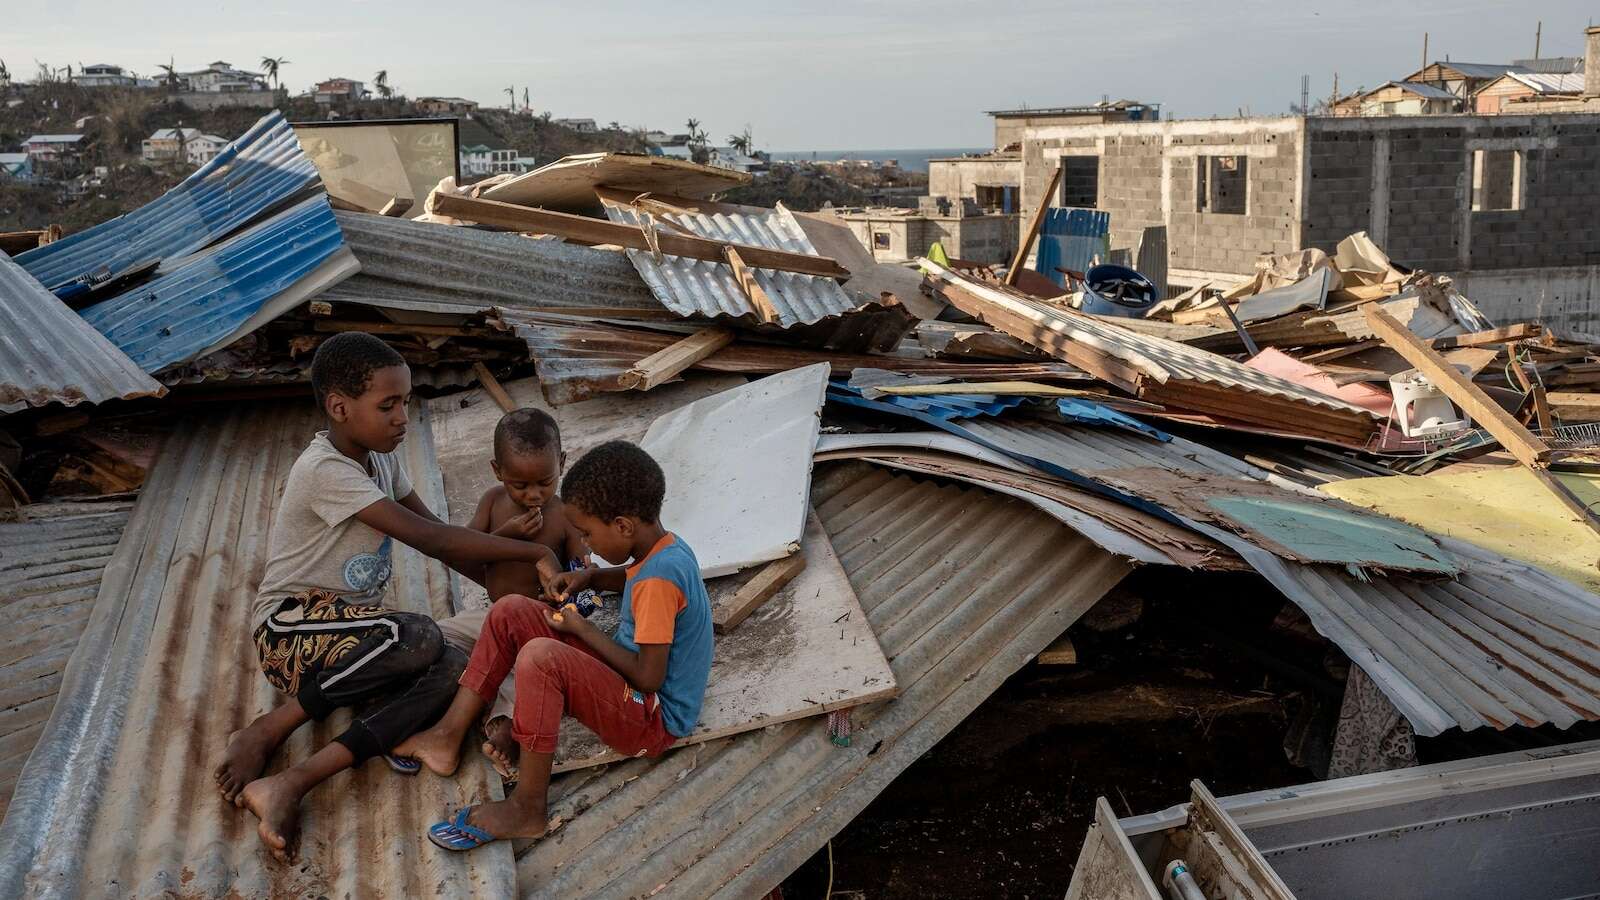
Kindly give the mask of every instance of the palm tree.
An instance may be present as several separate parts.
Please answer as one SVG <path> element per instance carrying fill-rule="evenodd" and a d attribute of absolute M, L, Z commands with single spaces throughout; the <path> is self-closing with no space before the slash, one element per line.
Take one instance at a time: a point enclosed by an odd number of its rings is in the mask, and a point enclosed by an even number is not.
<path fill-rule="evenodd" d="M 388 84 L 388 74 L 387 70 L 379 70 L 374 77 L 374 84 L 380 96 L 384 99 L 390 98 L 393 94 L 395 90 Z"/>
<path fill-rule="evenodd" d="M 263 57 L 260 62 L 264 74 L 272 80 L 275 89 L 281 87 L 280 80 L 280 67 L 291 62 L 286 58 Z"/>
<path fill-rule="evenodd" d="M 748 124 L 742 133 L 731 135 L 728 138 L 728 142 L 731 147 L 736 150 L 742 155 L 747 156 L 750 154 L 753 138 Z"/>
<path fill-rule="evenodd" d="M 177 74 L 175 68 L 175 58 L 169 58 L 169 64 L 159 64 L 158 68 L 164 72 L 165 76 L 164 81 L 170 93 L 176 91 L 178 80 Z"/>
<path fill-rule="evenodd" d="M 0 89 L 8 88 L 11 81 L 11 76 L 9 70 L 5 64 L 4 60 L 0 60 Z"/>
<path fill-rule="evenodd" d="M 531 113 L 531 105 L 529 97 L 529 89 L 526 85 L 523 90 L 523 108 L 525 113 Z"/>
<path fill-rule="evenodd" d="M 704 131 L 699 128 L 701 124 L 699 120 L 691 117 L 687 121 L 686 126 L 688 133 L 688 142 L 691 147 L 704 145 L 706 136 Z"/>
<path fill-rule="evenodd" d="M 503 90 L 508 96 L 509 100 L 508 107 L 510 110 L 515 111 L 515 102 L 516 98 L 514 86 L 509 86 Z"/>

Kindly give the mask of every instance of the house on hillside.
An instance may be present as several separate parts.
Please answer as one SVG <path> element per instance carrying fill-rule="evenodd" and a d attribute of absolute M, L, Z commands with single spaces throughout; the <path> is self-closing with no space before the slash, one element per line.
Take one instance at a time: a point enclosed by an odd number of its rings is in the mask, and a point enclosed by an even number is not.
<path fill-rule="evenodd" d="M 714 147 L 709 149 L 708 165 L 745 173 L 765 172 L 768 168 L 767 161 L 759 157 L 745 154 L 733 147 Z"/>
<path fill-rule="evenodd" d="M 264 74 L 235 68 L 225 61 L 214 61 L 202 70 L 182 73 L 178 76 L 186 91 L 198 93 L 239 93 L 264 92 L 269 90 Z"/>
<path fill-rule="evenodd" d="M 138 78 L 117 65 L 102 63 L 83 66 L 80 73 L 72 77 L 72 83 L 78 86 L 88 88 L 111 87 L 131 87 L 154 86 L 153 80 Z M 141 80 L 149 84 L 140 84 Z"/>
<path fill-rule="evenodd" d="M 599 130 L 596 121 L 591 118 L 560 118 L 552 120 L 552 124 L 559 125 L 581 133 L 594 133 Z"/>
<path fill-rule="evenodd" d="M 1361 95 L 1359 102 L 1359 116 L 1438 115 L 1460 112 L 1464 104 L 1463 98 L 1436 84 L 1408 82 L 1389 82 Z"/>
<path fill-rule="evenodd" d="M 337 102 L 355 102 L 366 98 L 368 93 L 362 81 L 345 78 L 330 78 L 318 83 L 312 92 L 315 103 L 327 105 Z"/>
<path fill-rule="evenodd" d="M 519 154 L 515 149 L 495 149 L 483 144 L 477 144 L 460 149 L 460 169 L 464 178 L 477 178 L 500 174 L 519 172 L 518 162 Z"/>
<path fill-rule="evenodd" d="M 81 151 L 84 134 L 35 134 L 23 141 L 23 150 L 36 164 L 65 162 L 76 158 Z"/>
<path fill-rule="evenodd" d="M 456 97 L 422 97 L 415 101 L 416 106 L 423 112 L 432 115 L 465 115 L 476 111 L 479 107 L 478 102 Z"/>
<path fill-rule="evenodd" d="M 1518 105 L 1533 100 L 1575 99 L 1582 94 L 1585 86 L 1585 76 L 1581 70 L 1576 73 L 1510 72 L 1479 90 L 1473 99 L 1475 113 L 1492 114 L 1519 112 Z"/>
<path fill-rule="evenodd" d="M 0 153 L 0 180 L 9 179 L 21 182 L 31 182 L 34 178 L 32 159 L 28 153 Z"/>

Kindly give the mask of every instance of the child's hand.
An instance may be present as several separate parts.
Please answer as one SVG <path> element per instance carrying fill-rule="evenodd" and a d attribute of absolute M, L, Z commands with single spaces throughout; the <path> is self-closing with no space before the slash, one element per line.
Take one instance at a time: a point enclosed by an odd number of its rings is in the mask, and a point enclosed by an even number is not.
<path fill-rule="evenodd" d="M 557 595 L 556 582 L 563 573 L 559 564 L 552 555 L 547 555 L 540 558 L 536 563 L 536 569 L 540 582 L 541 588 L 547 600 L 552 601 L 565 598 L 565 594 Z"/>
<path fill-rule="evenodd" d="M 550 598 L 560 601 L 564 601 L 570 596 L 588 588 L 594 571 L 592 566 L 581 570 L 561 572 L 554 575 L 545 586 L 546 593 Z"/>
<path fill-rule="evenodd" d="M 559 633 L 576 634 L 589 623 L 578 611 L 575 606 L 569 604 L 559 609 L 553 609 L 543 606 L 537 607 L 551 629 Z"/>
<path fill-rule="evenodd" d="M 543 528 L 542 509 L 532 509 L 527 512 L 509 519 L 493 532 L 496 536 L 524 540 L 534 540 Z"/>

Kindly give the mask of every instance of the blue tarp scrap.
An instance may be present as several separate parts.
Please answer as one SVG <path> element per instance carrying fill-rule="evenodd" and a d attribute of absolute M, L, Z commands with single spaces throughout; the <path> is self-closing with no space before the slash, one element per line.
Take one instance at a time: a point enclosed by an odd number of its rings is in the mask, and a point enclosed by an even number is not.
<path fill-rule="evenodd" d="M 873 391 L 869 402 L 915 414 L 921 419 L 948 422 L 982 416 L 997 416 L 1008 410 L 1019 408 L 1033 398 L 1015 395 L 968 394 L 914 395 L 895 395 Z M 1091 400 L 1076 398 L 1056 398 L 1055 408 L 1064 419 L 1079 424 L 1124 429 L 1158 441 L 1171 441 L 1171 436 L 1127 414 Z M 840 379 L 830 383 L 830 396 L 845 402 L 855 399 L 867 399 L 868 391 Z"/>
<path fill-rule="evenodd" d="M 1158 441 L 1167 442 L 1171 440 L 1170 435 L 1146 423 L 1120 411 L 1096 402 L 1077 398 L 1058 398 L 1056 407 L 1062 417 L 1077 423 L 1127 429 Z"/>

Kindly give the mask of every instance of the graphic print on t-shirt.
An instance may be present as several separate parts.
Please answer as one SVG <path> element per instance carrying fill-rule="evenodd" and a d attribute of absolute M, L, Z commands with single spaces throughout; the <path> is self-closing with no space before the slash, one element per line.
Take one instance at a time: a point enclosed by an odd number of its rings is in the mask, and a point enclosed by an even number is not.
<path fill-rule="evenodd" d="M 375 553 L 366 553 L 355 555 L 346 561 L 343 574 L 347 586 L 354 592 L 365 594 L 381 590 L 389 579 L 392 571 L 391 560 L 392 537 L 385 537 Z"/>

